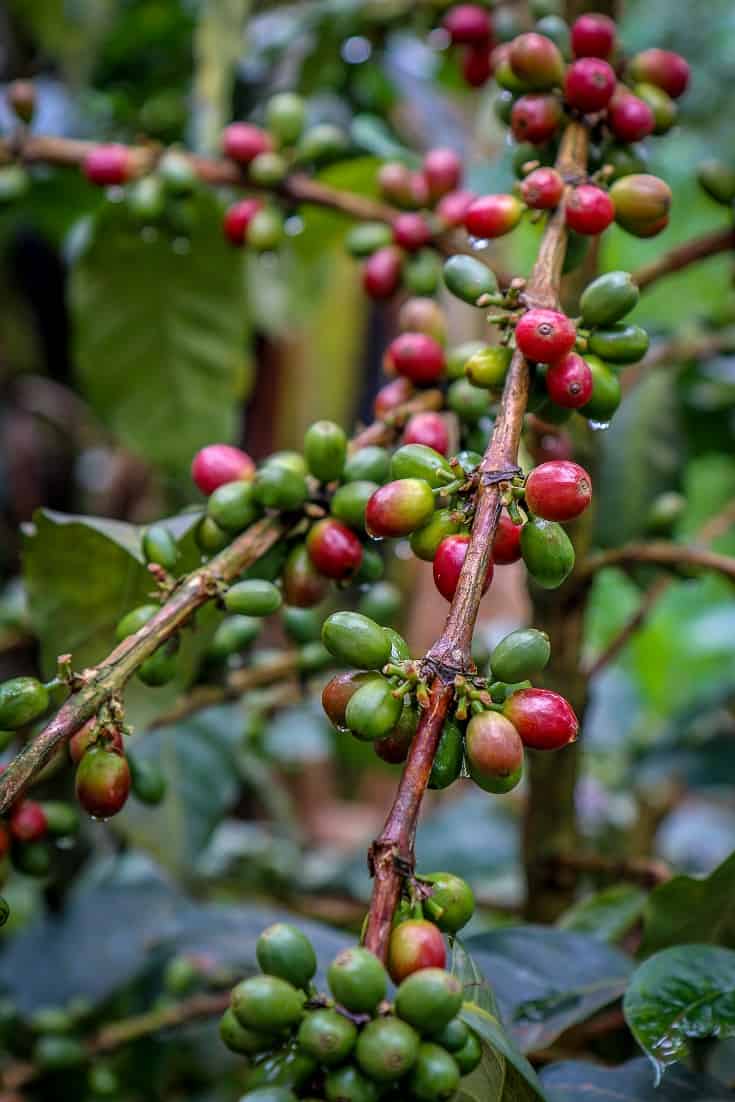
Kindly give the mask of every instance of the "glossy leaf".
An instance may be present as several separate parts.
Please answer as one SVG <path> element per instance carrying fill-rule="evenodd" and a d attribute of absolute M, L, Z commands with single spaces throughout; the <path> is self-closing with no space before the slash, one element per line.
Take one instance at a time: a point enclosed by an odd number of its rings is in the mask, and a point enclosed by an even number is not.
<path fill-rule="evenodd" d="M 508 1037 L 499 1019 L 493 1014 L 470 1003 L 465 1003 L 461 1012 L 462 1020 L 476 1032 L 483 1042 L 483 1061 L 472 1075 L 462 1080 L 457 1097 L 458 1102 L 485 1102 L 489 1099 L 499 1102 L 536 1102 L 546 1100 L 546 1095 L 534 1070 Z"/>
<path fill-rule="evenodd" d="M 658 886 L 650 895 L 644 909 L 644 930 L 639 955 L 644 957 L 671 946 L 694 942 L 705 942 L 735 949 L 735 853 L 713 871 L 708 877 L 697 879 L 687 876 L 678 876 Z"/>
<path fill-rule="evenodd" d="M 689 1057 L 693 1042 L 712 1037 L 723 1038 L 735 1036 L 735 951 L 707 945 L 691 944 L 666 949 L 652 956 L 636 970 L 624 997 L 623 1008 L 627 1023 L 638 1042 L 653 1062 L 658 1080 L 668 1066 Z"/>
<path fill-rule="evenodd" d="M 587 934 L 599 940 L 613 943 L 619 940 L 641 916 L 648 896 L 645 891 L 630 884 L 618 884 L 602 890 L 581 900 L 561 916 L 557 923 L 560 929 Z"/>
<path fill-rule="evenodd" d="M 614 1068 L 608 1068 L 581 1061 L 566 1061 L 544 1068 L 540 1075 L 549 1102 L 588 1102 L 594 1098 L 596 1102 L 724 1102 L 732 1098 L 732 1093 L 716 1080 L 678 1065 L 673 1066 L 661 1084 L 655 1088 L 654 1075 L 648 1060 L 636 1059 Z"/>

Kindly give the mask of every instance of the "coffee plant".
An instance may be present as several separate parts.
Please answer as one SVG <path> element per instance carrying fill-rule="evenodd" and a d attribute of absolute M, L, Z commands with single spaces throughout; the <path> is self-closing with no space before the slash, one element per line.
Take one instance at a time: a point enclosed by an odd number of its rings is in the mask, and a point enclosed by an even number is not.
<path fill-rule="evenodd" d="M 734 504 L 731 281 L 722 266 L 735 238 L 711 219 L 735 201 L 735 170 L 696 83 L 722 76 L 727 4 L 711 6 L 699 27 L 657 0 L 589 5 L 558 0 L 268 5 L 139 1 L 64 14 L 10 4 L 0 176 L 0 239 L 6 259 L 9 398 L 4 411 L 4 594 L 0 611 L 0 866 L 4 895 L 0 909 L 0 1098 L 239 1099 L 255 1102 L 561 1102 L 586 1097 L 723 1100 L 734 1096 L 735 814 L 732 803 Z M 341 798 L 368 778 L 394 794 L 367 855 L 369 905 L 342 838 L 353 829 Z M 75 100 L 76 125 L 53 123 L 59 96 Z M 363 366 L 366 379 L 357 416 L 345 396 Z M 67 297 L 74 325 L 73 382 L 66 361 Z M 695 156 L 698 129 L 718 155 Z M 46 373 L 32 366 L 44 341 Z"/>

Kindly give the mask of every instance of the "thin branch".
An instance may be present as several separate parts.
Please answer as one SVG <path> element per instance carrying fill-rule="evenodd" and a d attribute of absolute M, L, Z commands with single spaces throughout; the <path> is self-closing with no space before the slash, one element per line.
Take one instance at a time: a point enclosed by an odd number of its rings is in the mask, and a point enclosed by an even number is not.
<path fill-rule="evenodd" d="M 672 875 L 670 868 L 665 862 L 654 858 L 614 858 L 595 853 L 559 853 L 549 856 L 546 863 L 550 873 L 568 871 L 635 883 L 651 888 L 670 879 Z"/>
<path fill-rule="evenodd" d="M 735 581 L 735 557 L 730 556 L 699 547 L 663 541 L 650 542 L 634 543 L 592 555 L 581 566 L 580 577 L 587 580 L 598 571 L 608 566 L 620 565 L 627 566 L 646 563 L 654 565 L 680 567 L 696 567 L 716 571 Z"/>
<path fill-rule="evenodd" d="M 655 260 L 632 273 L 632 277 L 641 290 L 646 289 L 661 278 L 679 271 L 696 262 L 735 248 L 735 229 L 728 227 L 691 239 L 663 254 Z"/>
<path fill-rule="evenodd" d="M 502 484 L 495 481 L 497 473 L 513 467 L 517 460 L 518 445 L 528 397 L 529 371 L 523 356 L 518 351 L 513 356 L 493 434 L 482 463 L 475 518 L 471 538 L 458 585 L 441 637 L 427 654 L 426 667 L 434 670 L 429 705 L 422 713 L 392 807 L 382 832 L 371 848 L 370 857 L 374 880 L 365 944 L 379 957 L 385 961 L 393 915 L 399 899 L 403 878 L 414 866 L 414 837 L 421 805 L 444 722 L 453 698 L 453 678 L 471 663 L 470 647 L 494 535 L 501 509 Z M 557 307 L 566 238 L 563 204 L 549 220 L 525 294 L 527 306 Z M 577 178 L 586 169 L 588 136 L 582 124 L 570 123 L 564 134 L 556 166 L 567 179 Z"/>
<path fill-rule="evenodd" d="M 390 412 L 383 421 L 377 421 L 358 432 L 350 442 L 349 449 L 351 453 L 370 445 L 383 445 L 390 442 L 413 414 L 426 411 L 440 411 L 445 401 L 442 392 L 437 389 L 430 389 L 419 393 L 400 406 Z"/>

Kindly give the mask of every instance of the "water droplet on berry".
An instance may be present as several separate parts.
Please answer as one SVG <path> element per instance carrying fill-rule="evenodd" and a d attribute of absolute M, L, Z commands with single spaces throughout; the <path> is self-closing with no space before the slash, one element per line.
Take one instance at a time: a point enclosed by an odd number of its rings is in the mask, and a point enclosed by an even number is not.
<path fill-rule="evenodd" d="M 597 421 L 591 420 L 588 422 L 590 427 L 593 431 L 606 431 L 610 426 L 610 421 Z"/>
<path fill-rule="evenodd" d="M 489 239 L 485 239 L 470 236 L 469 241 L 471 248 L 476 251 L 481 251 L 487 248 L 489 244 Z"/>

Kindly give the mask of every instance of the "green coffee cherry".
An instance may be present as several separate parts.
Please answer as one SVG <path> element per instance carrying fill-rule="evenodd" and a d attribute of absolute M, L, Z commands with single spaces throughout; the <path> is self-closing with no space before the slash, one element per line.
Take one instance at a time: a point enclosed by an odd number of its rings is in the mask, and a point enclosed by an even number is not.
<path fill-rule="evenodd" d="M 606 328 L 595 329 L 590 335 L 588 345 L 590 351 L 605 360 L 617 364 L 626 364 L 639 362 L 645 355 L 649 346 L 649 337 L 647 331 L 641 327 L 633 324 L 618 323 Z"/>
<path fill-rule="evenodd" d="M 396 630 L 389 626 L 383 626 L 383 630 L 384 634 L 389 641 L 391 649 L 390 654 L 389 661 L 394 664 L 409 660 L 411 656 L 409 647 L 405 639 Z"/>
<path fill-rule="evenodd" d="M 502 388 L 512 357 L 512 351 L 506 346 L 489 346 L 472 355 L 467 361 L 465 367 L 466 376 L 473 386 L 491 390 Z"/>
<path fill-rule="evenodd" d="M 327 123 L 321 123 L 311 127 L 304 132 L 298 145 L 297 152 L 299 160 L 316 162 L 328 160 L 342 155 L 348 147 L 348 139 L 345 133 L 337 126 Z"/>
<path fill-rule="evenodd" d="M 514 631 L 502 639 L 493 651 L 490 661 L 491 674 L 495 679 L 508 683 L 523 681 L 542 671 L 548 663 L 552 651 L 547 633 L 531 628 Z"/>
<path fill-rule="evenodd" d="M 604 162 L 614 170 L 610 179 L 613 182 L 627 175 L 646 173 L 647 159 L 642 148 L 628 145 L 613 145 L 605 151 Z"/>
<path fill-rule="evenodd" d="M 240 1024 L 232 1009 L 228 1008 L 224 1013 L 220 1021 L 219 1029 L 221 1039 L 228 1049 L 234 1052 L 245 1055 L 253 1055 L 268 1050 L 277 1042 L 272 1034 L 261 1033 L 245 1027 Z"/>
<path fill-rule="evenodd" d="M 216 630 L 207 650 L 207 658 L 212 661 L 223 661 L 233 654 L 242 650 L 253 642 L 261 631 L 261 621 L 256 618 L 238 615 L 225 618 Z"/>
<path fill-rule="evenodd" d="M 446 358 L 446 374 L 449 381 L 463 378 L 465 374 L 465 366 L 470 357 L 490 347 L 485 341 L 466 341 L 447 351 Z"/>
<path fill-rule="evenodd" d="M 697 170 L 698 181 L 707 194 L 717 202 L 729 207 L 735 199 L 735 168 L 721 161 L 713 159 L 701 163 Z"/>
<path fill-rule="evenodd" d="M 459 1069 L 452 1055 L 438 1045 L 427 1042 L 420 1045 L 416 1062 L 408 1081 L 413 1097 L 421 1102 L 448 1102 L 453 1096 L 459 1085 L 460 1077 Z"/>
<path fill-rule="evenodd" d="M 390 476 L 391 457 L 388 451 L 381 447 L 370 445 L 355 452 L 347 458 L 343 472 L 343 478 L 345 482 L 354 482 L 360 480 L 368 480 L 381 485 L 387 481 Z"/>
<path fill-rule="evenodd" d="M 242 480 L 237 480 L 218 487 L 210 496 L 207 503 L 207 513 L 222 530 L 235 532 L 242 531 L 255 521 L 260 514 L 260 508 L 256 500 L 254 483 Z"/>
<path fill-rule="evenodd" d="M 450 482 L 454 477 L 451 467 L 447 459 L 433 448 L 422 444 L 406 444 L 396 450 L 391 461 L 390 475 L 391 479 L 398 480 L 408 478 L 421 479 L 427 482 L 433 488 L 437 488 Z"/>
<path fill-rule="evenodd" d="M 401 610 L 403 602 L 401 591 L 397 586 L 388 581 L 382 581 L 369 588 L 361 597 L 358 607 L 359 612 L 384 626 L 397 618 Z"/>
<path fill-rule="evenodd" d="M 368 257 L 379 249 L 391 245 L 393 240 L 391 228 L 386 223 L 366 222 L 355 226 L 349 231 L 345 240 L 346 249 L 353 257 L 360 258 Z"/>
<path fill-rule="evenodd" d="M 256 944 L 256 957 L 263 972 L 287 981 L 299 988 L 305 988 L 316 972 L 317 962 L 313 947 L 304 933 L 295 926 L 285 923 L 276 923 L 262 932 Z"/>
<path fill-rule="evenodd" d="M 484 263 L 473 257 L 459 254 L 451 257 L 445 262 L 443 270 L 444 281 L 448 289 L 457 297 L 468 304 L 481 306 L 487 304 L 487 298 L 498 294 L 498 284 L 494 273 Z"/>
<path fill-rule="evenodd" d="M 342 475 L 347 453 L 347 436 L 338 424 L 323 419 L 311 425 L 305 434 L 304 443 L 304 455 L 310 472 L 321 481 L 328 482 L 338 479 Z"/>
<path fill-rule="evenodd" d="M 308 497 L 308 489 L 305 477 L 286 466 L 268 461 L 256 473 L 254 480 L 254 495 L 257 502 L 264 507 L 286 510 L 294 510 L 300 508 Z"/>
<path fill-rule="evenodd" d="M 381 962 L 369 950 L 359 947 L 351 947 L 340 952 L 328 969 L 327 976 L 329 987 L 337 1002 L 352 1013 L 373 1013 L 378 1004 L 385 998 L 387 989 L 387 973 Z"/>
<path fill-rule="evenodd" d="M 156 652 L 143 662 L 137 671 L 138 679 L 149 687 L 160 687 L 168 683 L 176 676 L 177 668 L 177 654 L 178 646 L 176 642 L 169 642 L 160 646 Z"/>
<path fill-rule="evenodd" d="M 649 83 L 640 83 L 633 86 L 635 95 L 649 106 L 654 115 L 655 123 L 654 134 L 659 135 L 666 133 L 673 126 L 676 121 L 678 110 L 676 103 L 663 89 Z"/>
<path fill-rule="evenodd" d="M 456 719 L 450 718 L 445 721 L 437 750 L 432 767 L 428 787 L 434 790 L 445 789 L 460 777 L 464 755 L 464 741 L 462 729 Z"/>
<path fill-rule="evenodd" d="M 298 662 L 299 672 L 307 676 L 323 671 L 333 665 L 332 657 L 320 641 L 314 641 L 302 645 L 299 651 Z"/>
<path fill-rule="evenodd" d="M 246 232 L 246 244 L 259 252 L 265 252 L 274 250 L 281 242 L 284 234 L 283 217 L 279 211 L 265 207 L 257 211 L 249 223 Z"/>
<path fill-rule="evenodd" d="M 288 163 L 281 154 L 271 151 L 264 151 L 256 156 L 250 163 L 248 167 L 248 175 L 253 182 L 264 187 L 272 187 L 281 183 L 288 174 Z"/>
<path fill-rule="evenodd" d="M 383 628 L 374 621 L 358 613 L 341 611 L 331 615 L 323 624 L 321 636 L 323 644 L 334 657 L 348 665 L 361 669 L 380 669 L 390 658 L 391 643 Z"/>
<path fill-rule="evenodd" d="M 34 677 L 23 676 L 10 679 L 0 684 L 0 729 L 16 730 L 33 721 L 45 712 L 49 705 L 49 697 L 47 687 Z"/>
<path fill-rule="evenodd" d="M 42 1068 L 47 1071 L 63 1071 L 79 1067 L 87 1060 L 87 1052 L 82 1042 L 72 1037 L 49 1034 L 39 1038 L 34 1049 L 34 1061 Z"/>
<path fill-rule="evenodd" d="M 419 1036 L 409 1024 L 394 1017 L 372 1019 L 364 1028 L 360 1034 L 356 1046 L 356 1061 L 361 1071 L 371 1079 L 379 1083 L 395 1082 L 408 1072 L 416 1061 L 419 1047 Z"/>
<path fill-rule="evenodd" d="M 299 1048 L 291 1046 L 261 1057 L 252 1068 L 246 1080 L 248 1088 L 271 1087 L 277 1086 L 290 1088 L 298 1093 L 311 1079 L 316 1071 L 317 1065 L 313 1057 Z"/>
<path fill-rule="evenodd" d="M 281 607 L 282 599 L 280 590 L 271 582 L 260 579 L 252 579 L 236 583 L 229 588 L 224 598 L 224 603 L 228 612 L 236 613 L 256 617 L 265 617 L 275 612 Z"/>
<path fill-rule="evenodd" d="M 348 728 L 360 738 L 371 741 L 387 736 L 397 724 L 402 710 L 402 699 L 394 697 L 392 685 L 385 679 L 377 675 L 368 681 L 355 692 L 348 702 L 345 715 Z"/>
<path fill-rule="evenodd" d="M 438 546 L 445 537 L 463 531 L 464 526 L 454 510 L 447 508 L 436 511 L 426 525 L 414 531 L 410 537 L 410 546 L 415 556 L 424 561 L 430 562 L 434 559 Z"/>
<path fill-rule="evenodd" d="M 287 468 L 297 474 L 303 475 L 307 475 L 307 466 L 305 458 L 301 453 L 294 450 L 282 450 L 272 454 L 264 461 L 268 464 Z"/>
<path fill-rule="evenodd" d="M 283 144 L 288 145 L 295 143 L 299 137 L 304 127 L 306 119 L 306 105 L 301 96 L 291 92 L 282 92 L 271 97 L 267 102 L 265 117 L 267 129 Z"/>
<path fill-rule="evenodd" d="M 425 248 L 407 256 L 404 262 L 402 270 L 402 278 L 408 290 L 417 295 L 430 296 L 435 293 L 439 285 L 441 274 L 441 263 L 435 251 L 429 248 Z"/>
<path fill-rule="evenodd" d="M 359 584 L 371 584 L 379 580 L 383 576 L 385 569 L 385 565 L 382 557 L 379 551 L 375 547 L 364 546 L 362 561 L 358 570 L 353 577 L 353 581 Z"/>
<path fill-rule="evenodd" d="M 227 546 L 231 538 L 230 534 L 220 527 L 210 515 L 204 515 L 198 525 L 195 532 L 196 542 L 200 549 L 207 554 L 214 554 Z"/>
<path fill-rule="evenodd" d="M 460 1050 L 465 1046 L 470 1035 L 470 1030 L 459 1017 L 454 1017 L 439 1031 L 431 1035 L 431 1040 L 453 1054 Z"/>
<path fill-rule="evenodd" d="M 456 977 L 440 968 L 425 968 L 417 971 L 403 980 L 398 988 L 395 999 L 395 1010 L 397 1015 L 421 1033 L 433 1033 L 445 1027 L 456 1015 L 462 1007 L 462 985 Z"/>
<path fill-rule="evenodd" d="M 158 164 L 157 169 L 158 175 L 165 189 L 170 195 L 181 198 L 191 195 L 198 188 L 198 178 L 191 161 L 183 152 L 173 149 L 165 152 Z"/>
<path fill-rule="evenodd" d="M 244 980 L 233 989 L 231 1005 L 238 1022 L 248 1028 L 276 1033 L 294 1026 L 302 1019 L 304 996 L 294 986 L 279 977 L 267 975 L 257 975 Z"/>
<path fill-rule="evenodd" d="M 365 1076 L 353 1065 L 349 1064 L 332 1070 L 326 1076 L 324 1087 L 327 1102 L 378 1102 L 380 1090 L 377 1084 Z"/>
<path fill-rule="evenodd" d="M 333 1009 L 320 1009 L 306 1014 L 298 1031 L 297 1041 L 301 1048 L 318 1060 L 320 1064 L 329 1067 L 343 1063 L 354 1048 L 357 1038 L 357 1028 L 348 1018 Z"/>
<path fill-rule="evenodd" d="M 80 821 L 76 807 L 64 801 L 44 801 L 41 806 L 46 817 L 48 833 L 55 837 L 68 837 L 77 833 Z"/>
<path fill-rule="evenodd" d="M 0 167 L 0 204 L 11 203 L 23 197 L 30 186 L 30 177 L 22 166 L 15 164 Z"/>
<path fill-rule="evenodd" d="M 424 904 L 427 915 L 443 932 L 455 934 L 469 922 L 474 912 L 475 903 L 473 892 L 465 880 L 448 872 L 438 872 L 421 877 L 432 885 L 432 894 Z"/>
<path fill-rule="evenodd" d="M 521 532 L 521 549 L 524 562 L 532 578 L 542 587 L 548 589 L 556 588 L 564 582 L 573 569 L 575 558 L 573 546 L 567 534 L 558 523 L 531 517 L 524 525 Z"/>
<path fill-rule="evenodd" d="M 296 643 L 305 644 L 320 641 L 321 631 L 323 620 L 323 615 L 313 608 L 289 607 L 282 608 L 282 622 L 284 630 L 287 636 Z"/>
<path fill-rule="evenodd" d="M 646 519 L 646 530 L 660 535 L 669 535 L 685 511 L 686 505 L 686 498 L 681 494 L 674 491 L 670 491 L 659 495 L 655 498 L 650 507 Z"/>
<path fill-rule="evenodd" d="M 475 424 L 489 411 L 491 398 L 488 391 L 473 385 L 467 378 L 461 378 L 451 383 L 447 392 L 447 406 L 466 424 Z"/>
<path fill-rule="evenodd" d="M 479 1064 L 482 1058 L 482 1045 L 476 1034 L 470 1030 L 467 1040 L 463 1047 L 451 1053 L 460 1071 L 463 1076 L 470 1074 Z"/>
<path fill-rule="evenodd" d="M 369 499 L 379 487 L 377 482 L 362 479 L 343 484 L 335 492 L 331 500 L 330 511 L 332 515 L 358 532 L 365 532 L 365 510 Z"/>
<path fill-rule="evenodd" d="M 127 210 L 137 222 L 147 224 L 155 222 L 162 216 L 165 206 L 166 198 L 162 181 L 156 176 L 145 176 L 131 183 L 125 197 Z"/>
<path fill-rule="evenodd" d="M 173 569 L 178 558 L 178 549 L 174 538 L 168 528 L 161 524 L 154 524 L 145 531 L 142 538 L 142 549 L 147 562 L 160 564 L 167 572 Z"/>
<path fill-rule="evenodd" d="M 128 753 L 127 757 L 131 775 L 132 790 L 137 799 L 146 804 L 152 806 L 160 804 L 166 794 L 167 786 L 166 776 L 157 764 L 151 760 Z"/>
<path fill-rule="evenodd" d="M 632 310 L 637 304 L 640 293 L 629 272 L 621 271 L 614 271 L 603 274 L 587 286 L 580 299 L 580 306 L 583 324 L 587 326 L 606 326 L 618 321 Z"/>
<path fill-rule="evenodd" d="M 148 622 L 159 610 L 160 606 L 155 604 L 146 604 L 135 608 L 125 615 L 117 624 L 115 633 L 117 641 L 122 641 L 123 639 L 136 632 Z"/>
<path fill-rule="evenodd" d="M 622 394 L 620 381 L 616 374 L 596 355 L 587 353 L 584 358 L 592 374 L 593 384 L 592 397 L 579 411 L 584 417 L 602 424 L 607 423 L 620 405 Z"/>

